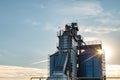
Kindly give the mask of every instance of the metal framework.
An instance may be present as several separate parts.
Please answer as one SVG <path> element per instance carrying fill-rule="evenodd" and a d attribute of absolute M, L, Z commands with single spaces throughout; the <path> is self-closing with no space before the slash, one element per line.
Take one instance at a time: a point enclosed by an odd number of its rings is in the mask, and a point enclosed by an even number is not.
<path fill-rule="evenodd" d="M 35 80 L 33 79 L 37 80 L 35 79 L 40 80 L 48 80 L 48 77 L 31 77 L 30 80 Z M 78 77 L 77 80 L 79 80 L 84 79 L 82 80 L 90 79 L 94 79 L 95 80 L 100 78 L 94 77 Z M 114 80 L 112 79 L 116 80 L 120 80 L 120 77 L 106 77 L 106 80 Z M 58 79 L 60 78 L 58 77 L 57 77 Z M 102 78 L 101 77 L 101 79 L 102 79 Z"/>
<path fill-rule="evenodd" d="M 85 42 L 82 38 L 82 36 L 77 34 L 78 30 L 79 31 L 77 23 L 73 23 L 65 25 L 65 30 L 60 30 L 57 34 L 57 35 L 59 39 L 59 45 L 57 47 L 58 51 L 53 54 L 49 56 L 50 60 L 49 68 L 50 72 L 50 77 L 46 78 L 49 80 L 90 80 L 106 80 L 105 65 L 105 63 L 104 54 L 97 54 L 98 52 L 98 50 L 102 50 L 102 45 L 101 41 L 99 41 Z M 40 80 L 45 79 L 45 77 L 41 77 L 43 78 L 39 78 Z M 39 77 L 33 77 L 30 79 L 34 79 Z"/>

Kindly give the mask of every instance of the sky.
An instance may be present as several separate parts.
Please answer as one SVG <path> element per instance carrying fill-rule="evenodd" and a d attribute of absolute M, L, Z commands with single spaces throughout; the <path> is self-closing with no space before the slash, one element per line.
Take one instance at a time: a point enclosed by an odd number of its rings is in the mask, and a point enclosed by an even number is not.
<path fill-rule="evenodd" d="M 120 44 L 120 34 L 119 36 L 120 30 L 120 8 L 119 3 L 120 5 L 120 0 L 0 0 L 0 65 L 7 66 L 18 66 L 36 68 L 48 68 L 48 63 L 47 65 L 49 54 L 53 54 L 57 49 L 56 47 L 58 43 L 57 34 L 57 30 L 58 32 L 60 28 L 64 28 L 65 24 L 73 22 L 77 22 L 79 26 L 79 31 L 78 33 L 83 36 L 84 40 L 87 41 L 101 40 L 102 42 L 103 47 L 108 48 L 108 54 L 110 54 L 110 58 L 106 59 L 106 64 L 111 65 L 116 65 L 120 66 L 120 60 L 119 62 L 120 53 L 120 48 L 119 50 Z"/>

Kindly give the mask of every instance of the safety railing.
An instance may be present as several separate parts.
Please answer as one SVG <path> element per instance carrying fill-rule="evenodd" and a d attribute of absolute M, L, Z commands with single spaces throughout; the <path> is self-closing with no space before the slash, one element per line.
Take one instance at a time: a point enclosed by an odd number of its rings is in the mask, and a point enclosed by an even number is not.
<path fill-rule="evenodd" d="M 120 77 L 108 77 L 104 78 L 103 76 L 103 78 L 95 77 L 77 77 L 76 80 L 120 80 Z M 48 77 L 31 77 L 30 80 L 48 80 Z M 50 80 L 59 80 L 60 79 L 61 80 L 60 77 L 52 77 L 52 79 Z M 66 79 L 69 80 L 69 78 Z M 72 79 L 71 77 L 70 80 Z"/>

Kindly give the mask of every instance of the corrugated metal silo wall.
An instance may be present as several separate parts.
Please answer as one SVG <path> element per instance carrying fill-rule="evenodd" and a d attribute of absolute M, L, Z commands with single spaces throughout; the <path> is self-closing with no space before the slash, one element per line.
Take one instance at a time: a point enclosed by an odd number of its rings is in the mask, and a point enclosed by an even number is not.
<path fill-rule="evenodd" d="M 54 67 L 55 63 L 54 60 L 55 62 L 55 57 L 56 56 L 52 55 L 50 57 L 50 76 L 52 76 L 52 75 L 55 70 L 55 65 Z"/>
<path fill-rule="evenodd" d="M 51 77 L 53 73 L 57 71 L 63 71 L 64 63 L 65 65 L 65 60 L 67 56 L 67 53 L 63 53 L 59 54 L 60 53 L 56 53 L 50 56 L 50 75 Z"/>
<path fill-rule="evenodd" d="M 82 53 L 79 57 L 80 62 L 79 60 L 80 64 L 79 65 L 79 72 L 78 70 L 79 74 L 79 77 L 94 77 L 101 78 L 103 76 L 102 73 L 102 55 L 99 55 L 95 52 L 97 51 L 92 50 L 88 50 L 84 52 L 83 51 L 83 55 Z M 100 79 L 83 79 L 86 80 L 102 80 Z"/>
<path fill-rule="evenodd" d="M 71 57 L 72 69 L 72 75 L 71 73 L 72 77 L 71 75 L 72 79 L 72 80 L 76 80 L 77 74 L 77 66 L 76 68 L 77 62 L 77 56 L 75 51 L 73 50 L 71 50 Z"/>

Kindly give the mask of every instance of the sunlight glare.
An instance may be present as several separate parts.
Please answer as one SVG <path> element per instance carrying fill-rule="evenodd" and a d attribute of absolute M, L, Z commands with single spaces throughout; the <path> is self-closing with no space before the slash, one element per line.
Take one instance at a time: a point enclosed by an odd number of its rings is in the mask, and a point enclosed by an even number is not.
<path fill-rule="evenodd" d="M 97 50 L 98 52 L 98 54 L 103 54 L 103 50 L 99 49 Z"/>
<path fill-rule="evenodd" d="M 111 49 L 106 46 L 103 47 L 103 48 L 105 56 L 105 59 L 109 59 L 111 56 L 111 52 L 113 51 L 109 50 Z"/>

